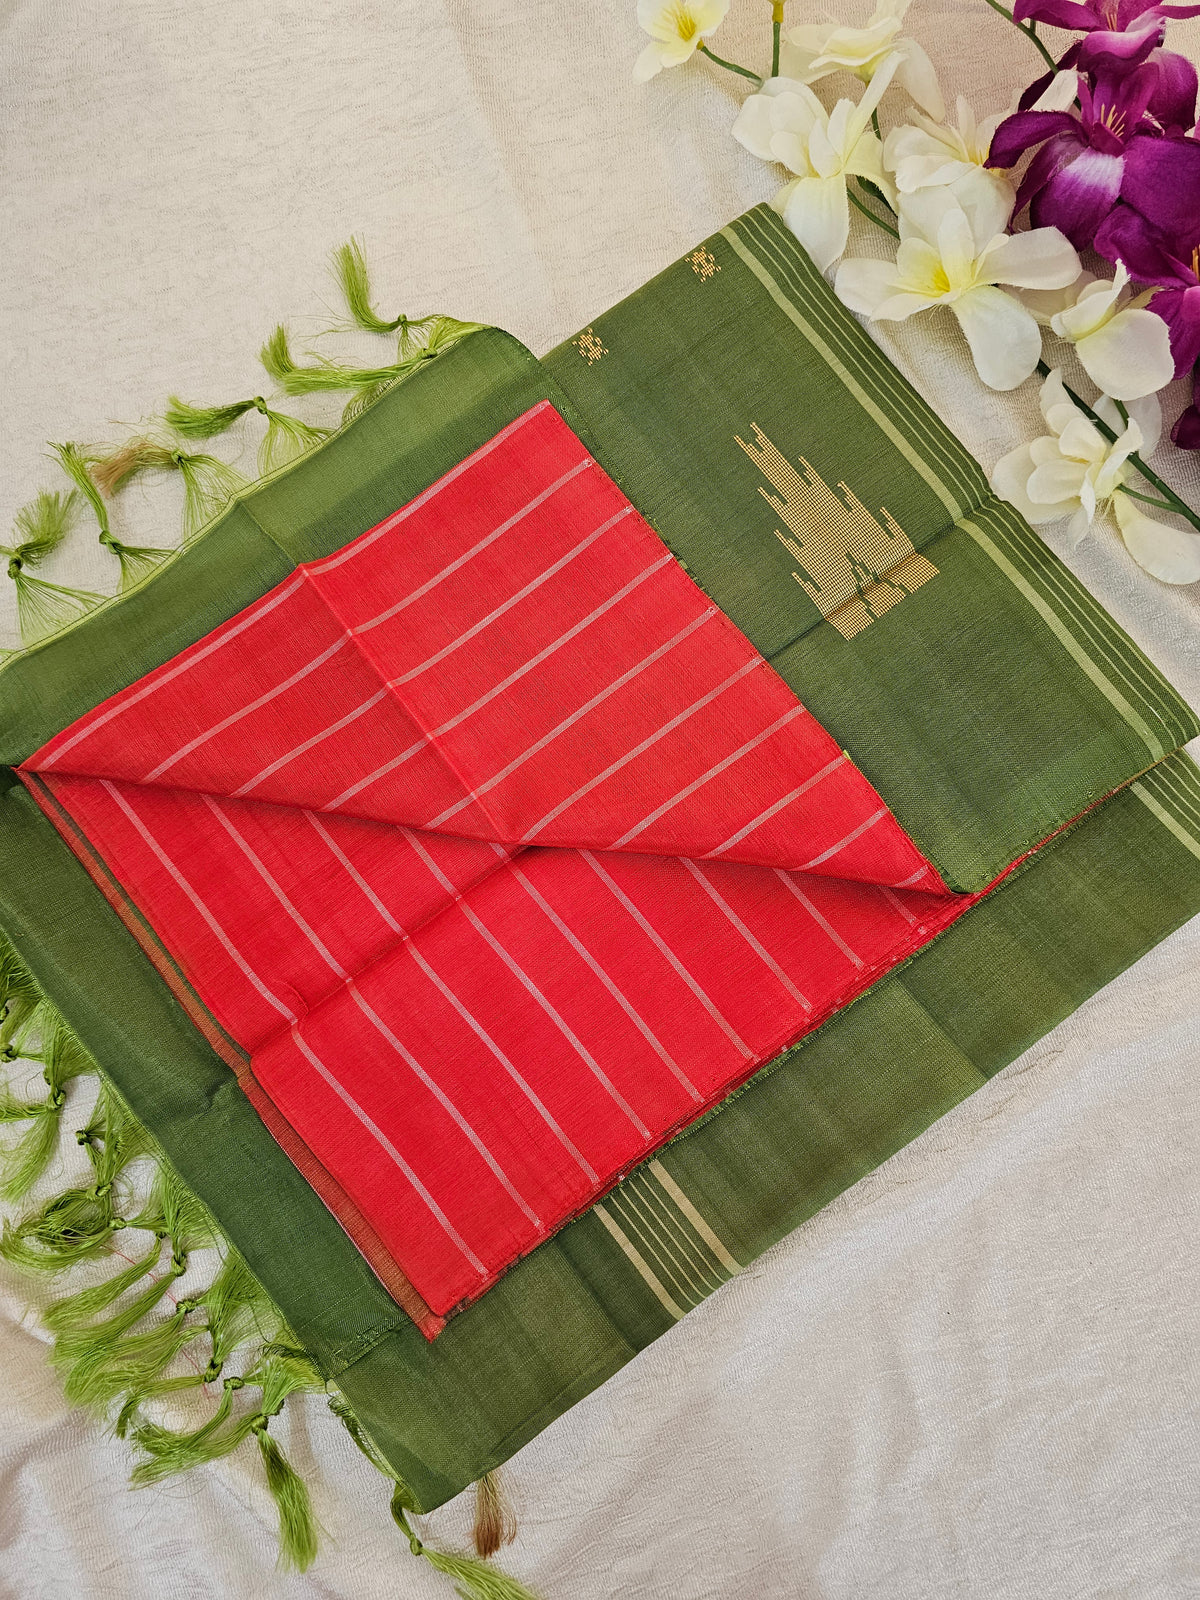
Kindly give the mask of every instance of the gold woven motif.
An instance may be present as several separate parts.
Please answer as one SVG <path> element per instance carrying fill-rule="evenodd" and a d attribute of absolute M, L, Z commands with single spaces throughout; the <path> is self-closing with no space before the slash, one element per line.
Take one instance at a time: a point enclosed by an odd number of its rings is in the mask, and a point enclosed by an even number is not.
<path fill-rule="evenodd" d="M 603 356 L 609 353 L 607 348 L 590 326 L 573 341 L 590 366 Z"/>
<path fill-rule="evenodd" d="M 708 248 L 701 246 L 685 258 L 702 282 L 721 270 L 719 264 Z"/>
<path fill-rule="evenodd" d="M 759 491 L 789 530 L 774 533 L 798 564 L 792 575 L 844 638 L 850 639 L 936 574 L 938 569 L 916 550 L 908 536 L 884 507 L 876 518 L 843 481 L 833 491 L 804 457 L 798 457 L 800 471 L 789 462 L 757 425 L 752 425 L 754 444 L 735 436 L 736 442 L 760 469 L 776 493 L 760 486 Z"/>

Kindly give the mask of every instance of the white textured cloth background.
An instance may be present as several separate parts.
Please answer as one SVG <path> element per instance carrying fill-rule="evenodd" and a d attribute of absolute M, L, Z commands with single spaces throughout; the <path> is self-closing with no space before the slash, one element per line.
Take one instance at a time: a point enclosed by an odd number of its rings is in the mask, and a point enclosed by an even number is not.
<path fill-rule="evenodd" d="M 502 1563 L 554 1600 L 1178 1600 L 1200 1594 L 1196 1141 L 1200 1122 L 1200 920 L 1175 935 L 959 1109 L 722 1290 L 518 1455 L 506 1472 L 522 1528 Z M 637 88 L 629 71 L 641 41 L 626 0 L 0 0 L 4 152 L 0 524 L 55 472 L 42 456 L 46 439 L 111 440 L 175 393 L 202 404 L 258 391 L 254 353 L 277 319 L 310 336 L 334 319 L 327 253 L 355 231 L 364 236 L 381 307 L 496 321 L 542 352 L 772 189 L 776 179 L 728 138 L 742 83 L 699 61 Z M 307 1577 L 275 1573 L 274 1515 L 253 1450 L 158 1489 L 127 1491 L 128 1451 L 63 1401 L 21 1281 L 7 1277 L 0 1320 L 0 1595 L 28 1600 L 450 1599 L 451 1585 L 411 1555 L 389 1522 L 385 1489 L 320 1403 L 289 1403 L 279 1437 L 311 1478 L 327 1540 Z M 1036 381 L 1005 397 L 979 386 L 947 315 L 905 325 L 887 348 L 987 465 L 1037 428 Z M 1155 585 L 1104 529 L 1067 560 L 1187 695 L 1200 704 L 1200 596 Z M 914 0 L 912 26 L 938 63 L 948 95 L 967 93 L 980 113 L 999 109 L 1040 66 L 1032 48 L 979 0 Z M 136 539 L 172 543 L 179 509 L 170 486 L 127 492 L 117 516 Z M 770 12 L 764 0 L 738 0 L 716 47 L 753 64 L 764 62 Z M 82 527 L 47 575 L 111 590 L 116 565 Z M 429 1542 L 462 1545 L 471 1515 L 465 1498 L 426 1520 Z M 15 643 L 12 592 L 0 584 L 0 639 Z M 1173 25 L 1175 47 L 1195 51 L 1200 27 Z M 789 20 L 816 20 L 816 7 L 790 0 Z M 365 338 L 356 347 L 381 362 L 388 347 Z"/>

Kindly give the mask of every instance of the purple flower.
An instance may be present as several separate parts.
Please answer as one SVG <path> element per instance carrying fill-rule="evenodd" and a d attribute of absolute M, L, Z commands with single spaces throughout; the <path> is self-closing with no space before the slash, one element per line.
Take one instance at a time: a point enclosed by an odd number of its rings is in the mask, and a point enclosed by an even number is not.
<path fill-rule="evenodd" d="M 1144 217 L 1130 207 L 1119 203 L 1102 225 L 1095 240 L 1097 251 L 1111 261 L 1122 261 L 1133 278 L 1144 284 L 1160 286 L 1147 307 L 1164 320 L 1168 328 L 1176 377 L 1184 376 L 1200 359 L 1200 249 L 1193 244 L 1190 263 L 1176 255 L 1174 246 L 1148 226 Z M 1192 225 L 1200 230 L 1200 219 Z"/>
<path fill-rule="evenodd" d="M 1179 448 L 1191 450 L 1200 450 L 1200 374 L 1194 381 L 1192 402 L 1181 414 L 1171 431 L 1171 439 Z"/>
<path fill-rule="evenodd" d="M 1130 152 L 1143 143 L 1165 143 L 1157 127 L 1145 117 L 1146 108 L 1159 83 L 1160 68 L 1149 61 L 1124 75 L 1097 74 L 1094 88 L 1079 80 L 1080 112 L 1020 110 L 1005 120 L 995 132 L 986 166 L 1011 168 L 1025 152 L 1039 146 L 1017 192 L 1016 210 L 1028 204 L 1034 226 L 1057 225 L 1078 249 L 1087 247 L 1123 192 Z M 1144 177 L 1138 186 L 1138 210 L 1146 199 Z M 1138 171 L 1144 174 L 1145 162 L 1138 162 Z"/>
<path fill-rule="evenodd" d="M 1088 37 L 1082 42 L 1083 56 L 1079 64 L 1089 71 L 1104 56 L 1115 56 L 1135 64 L 1159 44 L 1167 21 L 1200 15 L 1200 4 L 1180 4 L 1170 0 L 1015 0 L 1014 15 L 1015 22 L 1041 21 L 1066 30 L 1084 32 Z"/>

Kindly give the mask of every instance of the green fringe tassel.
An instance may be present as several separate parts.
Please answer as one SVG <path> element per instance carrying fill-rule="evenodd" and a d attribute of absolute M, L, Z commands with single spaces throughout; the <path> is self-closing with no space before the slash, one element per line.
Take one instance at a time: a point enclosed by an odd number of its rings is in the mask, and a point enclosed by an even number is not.
<path fill-rule="evenodd" d="M 57 1145 L 67 1082 L 91 1068 L 77 1038 L 55 1014 L 43 1015 L 36 1004 L 21 1031 L 21 1047 L 7 1045 L 0 1053 L 2 1057 L 21 1055 L 42 1060 L 48 1093 L 44 1101 L 24 1102 L 14 1099 L 7 1085 L 0 1087 L 0 1122 L 31 1121 L 31 1125 L 14 1144 L 0 1148 L 0 1198 L 10 1203 L 23 1198 L 46 1169 Z M 39 1021 L 42 1040 L 36 1053 L 24 1043 L 30 1025 Z"/>
<path fill-rule="evenodd" d="M 29 647 L 63 629 L 101 602 L 102 596 L 65 587 L 33 575 L 29 569 L 37 566 L 62 543 L 71 525 L 78 502 L 78 492 L 56 493 L 41 491 L 35 499 L 16 513 L 14 520 L 15 543 L 0 547 L 0 557 L 7 558 L 7 572 L 16 587 L 18 623 L 23 645 Z"/>
<path fill-rule="evenodd" d="M 397 1485 L 391 1504 L 393 1518 L 408 1540 L 412 1553 L 425 1558 L 438 1571 L 455 1580 L 457 1593 L 465 1600 L 538 1600 L 531 1591 L 517 1580 L 506 1575 L 486 1561 L 473 1557 L 437 1551 L 425 1545 L 408 1522 L 408 1511 L 402 1486 Z"/>
<path fill-rule="evenodd" d="M 275 1345 L 266 1347 L 262 1360 L 245 1378 L 225 1378 L 217 1411 L 209 1420 L 190 1433 L 179 1433 L 152 1422 L 141 1421 L 129 1431 L 148 1457 L 134 1470 L 133 1481 L 138 1485 L 153 1483 L 179 1472 L 220 1459 L 239 1447 L 252 1433 L 257 1439 L 268 1487 L 276 1503 L 280 1520 L 280 1565 L 306 1570 L 317 1552 L 317 1532 L 307 1488 L 268 1431 L 271 1418 L 279 1414 L 291 1393 L 324 1389 L 324 1381 L 303 1352 Z M 262 1388 L 259 1409 L 233 1418 L 234 1393 L 252 1384 Z"/>
<path fill-rule="evenodd" d="M 401 335 L 397 361 L 389 366 L 374 368 L 356 368 L 340 365 L 324 357 L 317 357 L 311 366 L 297 366 L 290 351 L 286 329 L 281 325 L 276 328 L 260 353 L 262 364 L 275 383 L 289 395 L 351 390 L 356 391 L 343 412 L 343 422 L 349 421 L 394 383 L 411 374 L 426 360 L 434 358 L 469 334 L 480 330 L 482 325 L 434 315 L 406 325 Z"/>
<path fill-rule="evenodd" d="M 111 533 L 107 509 L 91 473 L 89 460 L 75 443 L 50 444 L 62 467 L 91 505 L 100 529 L 99 539 L 118 559 L 120 566 L 120 589 L 124 592 L 140 583 L 171 553 L 167 548 L 128 546 Z"/>
<path fill-rule="evenodd" d="M 436 1551 L 424 1544 L 407 1520 L 416 1507 L 410 1491 L 379 1452 L 346 1402 L 340 1396 L 332 1396 L 329 1401 L 330 1409 L 337 1415 L 360 1450 L 382 1475 L 392 1482 L 391 1514 L 408 1541 L 412 1554 L 425 1558 L 437 1570 L 456 1580 L 457 1592 L 464 1600 L 538 1600 L 537 1596 L 516 1580 L 502 1573 L 487 1561 L 473 1557 Z"/>
<path fill-rule="evenodd" d="M 384 334 L 400 331 L 402 336 L 410 330 L 420 333 L 438 320 L 436 314 L 416 319 L 401 315 L 389 321 L 380 318 L 373 308 L 368 269 L 360 241 L 354 237 L 333 252 L 332 269 L 341 289 L 354 326 L 369 332 Z"/>
<path fill-rule="evenodd" d="M 135 437 L 93 465 L 93 474 L 100 487 L 110 495 L 133 476 L 144 471 L 179 471 L 184 484 L 183 539 L 188 542 L 221 511 L 232 497 L 246 487 L 246 479 L 229 464 L 207 453 L 187 453 L 146 437 Z"/>
<path fill-rule="evenodd" d="M 237 420 L 252 409 L 259 411 L 266 421 L 266 431 L 258 450 L 258 469 L 260 476 L 266 476 L 288 465 L 329 436 L 332 430 L 310 425 L 291 415 L 275 411 L 261 396 L 222 407 L 201 408 L 190 406 L 171 396 L 163 421 L 184 437 L 207 439 L 225 431 Z"/>

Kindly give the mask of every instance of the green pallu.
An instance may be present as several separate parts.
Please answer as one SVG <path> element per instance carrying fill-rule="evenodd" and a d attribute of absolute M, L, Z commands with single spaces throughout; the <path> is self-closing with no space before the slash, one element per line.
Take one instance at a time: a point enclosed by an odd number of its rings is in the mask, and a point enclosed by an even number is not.
<path fill-rule="evenodd" d="M 11 778 L 0 800 L 0 925 L 41 987 L 258 1279 L 323 1377 L 339 1389 L 417 1509 L 431 1509 L 510 1455 L 735 1272 L 929 1125 L 1200 908 L 1200 775 L 1178 748 L 1198 731 L 1196 717 L 1024 523 L 990 494 L 979 468 L 847 315 L 773 212 L 758 207 L 538 363 L 503 333 L 477 332 L 405 380 L 297 466 L 251 491 L 142 587 L 0 671 L 0 759 L 12 768 L 60 727 L 206 634 L 307 560 L 336 550 L 413 496 L 539 399 L 549 398 L 696 578 L 851 754 L 952 887 L 979 890 L 1050 834 L 1058 834 L 931 945 L 794 1048 L 522 1261 L 429 1344 L 396 1305 L 260 1121 L 233 1078 L 21 785 Z"/>

